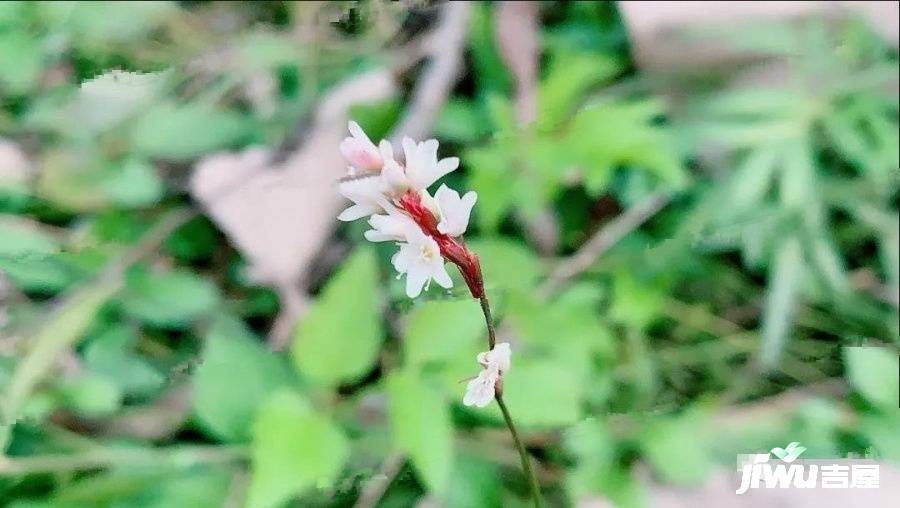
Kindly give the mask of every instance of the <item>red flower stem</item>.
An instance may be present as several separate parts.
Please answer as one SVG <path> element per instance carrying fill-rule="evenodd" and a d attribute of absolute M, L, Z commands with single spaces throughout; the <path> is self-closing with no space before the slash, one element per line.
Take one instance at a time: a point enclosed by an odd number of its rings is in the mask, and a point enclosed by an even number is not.
<path fill-rule="evenodd" d="M 423 231 L 427 235 L 436 241 L 443 257 L 458 267 L 473 297 L 480 300 L 484 295 L 484 289 L 479 260 L 475 254 L 467 248 L 462 240 L 440 232 L 437 227 L 437 220 L 431 211 L 423 204 L 419 195 L 413 191 L 408 191 L 397 200 L 400 206 L 406 213 Z"/>

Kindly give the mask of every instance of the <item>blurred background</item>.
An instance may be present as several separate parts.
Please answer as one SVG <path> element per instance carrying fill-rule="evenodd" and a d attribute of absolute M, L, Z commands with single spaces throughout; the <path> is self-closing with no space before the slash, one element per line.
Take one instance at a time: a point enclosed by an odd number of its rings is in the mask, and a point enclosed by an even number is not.
<path fill-rule="evenodd" d="M 467 240 L 482 261 L 501 336 L 515 351 L 504 394 L 528 445 L 548 506 L 896 506 L 900 498 L 900 409 L 898 405 L 898 289 L 900 285 L 897 2 L 374 2 L 1 2 L 0 19 L 0 505 L 14 507 L 528 506 L 527 485 L 496 405 L 478 411 L 461 405 L 466 379 L 478 372 L 474 356 L 485 347 L 484 322 L 457 273 L 452 291 L 435 288 L 411 302 L 388 262 L 395 247 L 363 241 L 366 225 L 335 220 L 344 203 L 334 182 L 347 171 L 337 148 L 352 118 L 373 138 L 436 137 L 442 156 L 460 156 L 461 169 L 445 178 L 452 187 L 479 193 Z M 879 490 L 761 490 L 737 497 L 736 454 L 765 452 L 796 440 L 808 449 L 802 458 L 871 457 L 883 462 Z"/>

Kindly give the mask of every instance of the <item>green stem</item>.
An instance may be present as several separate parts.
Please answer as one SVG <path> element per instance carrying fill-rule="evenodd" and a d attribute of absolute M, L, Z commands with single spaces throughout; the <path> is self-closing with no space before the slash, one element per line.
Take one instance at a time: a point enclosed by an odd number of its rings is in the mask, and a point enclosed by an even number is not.
<path fill-rule="evenodd" d="M 485 318 L 488 334 L 488 339 L 489 349 L 493 349 L 496 344 L 496 336 L 489 302 L 486 296 L 482 295 L 479 299 L 481 306 L 481 308 Z"/>
<path fill-rule="evenodd" d="M 514 442 L 520 458 L 523 470 L 528 480 L 532 497 L 536 508 L 541 508 L 542 501 L 539 484 L 532 468 L 529 457 L 521 440 L 510 413 L 502 397 L 502 391 L 498 388 L 495 397 Z M 486 296 L 482 295 L 479 299 L 485 319 L 488 332 L 488 338 L 489 348 L 493 349 L 496 344 L 496 334 L 491 312 L 489 302 Z"/>
<path fill-rule="evenodd" d="M 496 392 L 495 398 L 500 408 L 507 426 L 509 429 L 519 455 L 523 469 L 528 480 L 531 493 L 534 503 L 535 508 L 541 508 L 542 504 L 539 484 L 531 466 L 530 460 L 519 436 L 515 425 L 500 392 Z"/>

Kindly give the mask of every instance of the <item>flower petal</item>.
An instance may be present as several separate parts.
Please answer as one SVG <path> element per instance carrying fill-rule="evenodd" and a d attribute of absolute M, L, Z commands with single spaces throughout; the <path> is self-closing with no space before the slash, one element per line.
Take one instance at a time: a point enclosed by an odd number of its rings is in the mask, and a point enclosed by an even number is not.
<path fill-rule="evenodd" d="M 348 126 L 351 136 L 346 138 L 340 143 L 339 148 L 342 154 L 355 169 L 366 171 L 376 171 L 380 169 L 383 163 L 382 157 L 378 149 L 355 121 L 349 121 Z"/>
<path fill-rule="evenodd" d="M 447 271 L 442 258 L 440 261 L 440 266 L 435 269 L 432 274 L 432 278 L 437 284 L 446 289 L 452 288 L 453 282 L 448 272 Z"/>
<path fill-rule="evenodd" d="M 435 181 L 448 174 L 456 170 L 459 166 L 460 159 L 457 157 L 448 157 L 440 160 L 435 163 L 435 169 L 433 177 Z"/>
<path fill-rule="evenodd" d="M 501 374 L 508 372 L 511 364 L 511 346 L 507 343 L 498 343 L 487 355 L 488 368 L 495 368 Z"/>
<path fill-rule="evenodd" d="M 371 216 L 368 222 L 373 229 L 369 230 L 364 233 L 365 238 L 373 242 L 394 241 L 406 242 L 410 225 L 415 226 L 411 219 L 399 213 L 385 215 L 377 214 Z"/>
<path fill-rule="evenodd" d="M 409 298 L 415 298 L 420 295 L 425 285 L 429 279 L 429 274 L 423 267 L 413 264 L 406 273 L 406 293 Z"/>
<path fill-rule="evenodd" d="M 477 199 L 477 194 L 473 191 L 471 191 L 461 198 L 458 193 L 445 185 L 441 185 L 435 195 L 439 210 L 440 220 L 437 227 L 440 232 L 454 237 L 462 235 L 466 230 L 470 219 L 471 211 Z"/>
<path fill-rule="evenodd" d="M 352 221 L 372 214 L 378 211 L 376 208 L 362 204 L 354 204 L 340 213 L 337 218 L 342 221 Z"/>
<path fill-rule="evenodd" d="M 467 383 L 466 392 L 463 399 L 464 406 L 486 407 L 494 397 L 496 382 L 498 378 L 497 374 L 491 371 L 483 370 L 478 376 Z"/>
<path fill-rule="evenodd" d="M 374 146 L 371 140 L 365 133 L 358 123 L 352 120 L 348 121 L 348 129 L 353 137 L 365 142 L 370 145 Z"/>

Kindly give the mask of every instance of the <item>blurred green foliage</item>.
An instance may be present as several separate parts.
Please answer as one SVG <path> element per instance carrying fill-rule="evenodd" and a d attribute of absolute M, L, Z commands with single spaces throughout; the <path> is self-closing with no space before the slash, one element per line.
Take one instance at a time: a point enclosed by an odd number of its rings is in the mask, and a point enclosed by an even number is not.
<path fill-rule="evenodd" d="M 462 406 L 463 381 L 478 372 L 474 356 L 486 347 L 479 307 L 460 290 L 433 289 L 411 303 L 391 273 L 388 250 L 362 243 L 358 223 L 336 232 L 333 242 L 343 259 L 324 256 L 310 306 L 295 328 L 287 352 L 271 352 L 263 339 L 279 313 L 276 294 L 247 280 L 243 256 L 202 213 L 170 231 L 165 218 L 191 204 L 184 184 L 193 161 L 217 150 L 286 143 L 307 122 L 322 95 L 349 76 L 387 63 L 396 43 L 434 21 L 435 7 L 380 3 L 2 2 L 0 11 L 0 430 L 0 502 L 5 506 L 351 506 L 379 474 L 389 474 L 379 506 L 409 506 L 426 497 L 449 506 L 517 506 L 525 502 L 526 485 L 497 407 L 474 410 Z M 623 25 L 612 3 L 548 2 L 541 5 L 537 121 L 523 128 L 515 120 L 512 77 L 497 47 L 494 4 L 473 3 L 463 76 L 433 128 L 443 154 L 460 154 L 463 168 L 448 178 L 479 193 L 468 244 L 480 256 L 502 339 L 515 342 L 512 368 L 504 380 L 506 400 L 535 456 L 548 504 L 565 506 L 599 494 L 622 506 L 643 506 L 650 495 L 633 471 L 644 463 L 663 482 L 696 487 L 716 468 L 732 468 L 736 455 L 801 441 L 811 458 L 868 452 L 900 462 L 897 349 L 900 345 L 896 296 L 900 285 L 897 57 L 859 20 L 778 23 L 699 30 L 691 36 L 777 60 L 788 76 L 782 87 L 728 84 L 734 69 L 714 67 L 672 82 L 634 69 Z M 552 269 L 619 214 L 660 193 L 672 203 L 573 278 L 549 291 Z M 355 105 L 350 112 L 374 138 L 387 134 L 405 109 L 404 99 Z M 539 254 L 522 223 L 548 211 L 558 219 L 561 246 L 550 256 Z M 787 411 L 770 401 L 788 389 L 804 396 Z M 28 155 L 29 164 L 15 166 L 10 146 Z M 677 104 L 656 91 L 656 85 L 677 91 Z M 410 69 L 402 82 L 411 86 L 420 69 Z M 759 410 L 745 417 L 745 403 Z"/>

